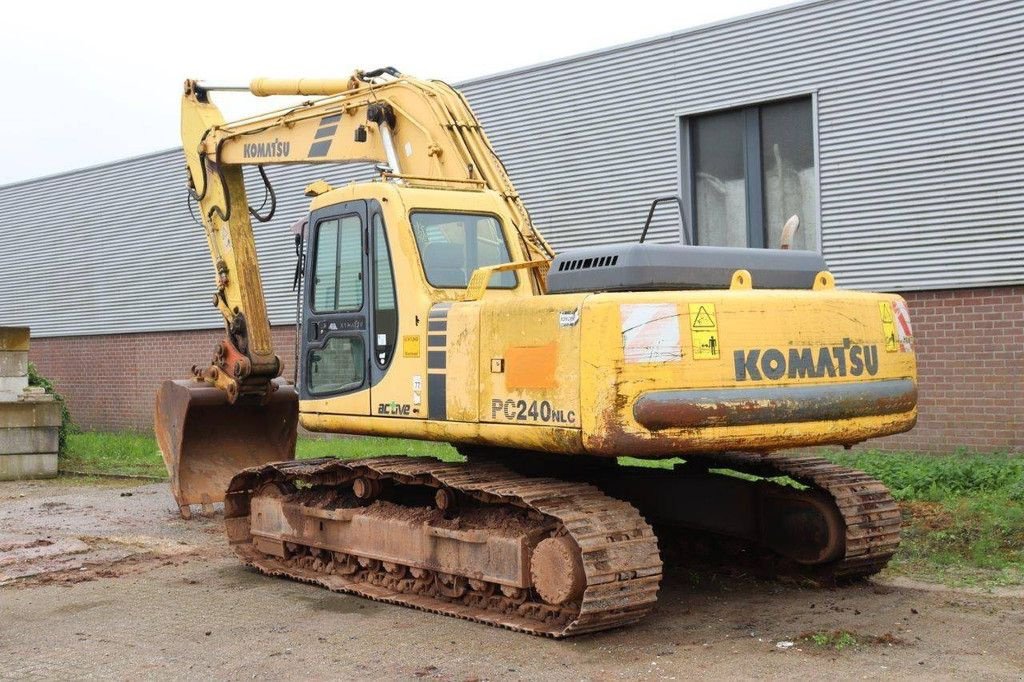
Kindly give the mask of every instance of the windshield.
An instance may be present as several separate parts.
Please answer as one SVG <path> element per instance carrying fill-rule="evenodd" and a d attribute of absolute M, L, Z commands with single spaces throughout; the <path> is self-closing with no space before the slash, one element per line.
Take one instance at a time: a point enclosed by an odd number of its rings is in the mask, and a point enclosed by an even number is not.
<path fill-rule="evenodd" d="M 437 288 L 465 288 L 474 270 L 481 267 L 511 262 L 509 252 L 498 220 L 494 216 L 484 215 L 430 212 L 414 212 L 411 217 L 411 223 L 428 282 Z M 514 288 L 518 280 L 515 272 L 500 272 L 491 277 L 489 288 Z"/>

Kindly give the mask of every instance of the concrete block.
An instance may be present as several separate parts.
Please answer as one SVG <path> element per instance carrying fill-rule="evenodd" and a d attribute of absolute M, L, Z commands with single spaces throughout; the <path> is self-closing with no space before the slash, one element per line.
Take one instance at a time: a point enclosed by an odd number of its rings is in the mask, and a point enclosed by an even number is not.
<path fill-rule="evenodd" d="M 11 454 L 23 454 L 57 452 L 59 448 L 59 429 L 55 427 L 14 427 L 0 429 L 0 456 Z"/>
<path fill-rule="evenodd" d="M 55 400 L 54 395 L 46 393 L 46 389 L 41 386 L 28 386 L 22 390 L 19 401 L 30 402 L 51 402 Z"/>
<path fill-rule="evenodd" d="M 61 423 L 61 412 L 60 405 L 55 402 L 22 402 L 0 403 L 0 430 L 18 427 L 59 427 Z"/>
<path fill-rule="evenodd" d="M 58 455 L 55 451 L 48 453 L 29 453 L 0 455 L 0 480 L 13 480 L 35 478 L 46 478 L 58 476 Z"/>
<path fill-rule="evenodd" d="M 28 376 L 12 377 L 6 377 L 0 376 L 0 402 L 14 401 L 18 400 L 24 390 L 28 385 Z"/>
<path fill-rule="evenodd" d="M 30 328 L 26 327 L 6 327 L 0 326 L 0 351 L 29 351 Z"/>
<path fill-rule="evenodd" d="M 26 377 L 28 373 L 28 351 L 12 351 L 0 350 L 0 377 Z"/>

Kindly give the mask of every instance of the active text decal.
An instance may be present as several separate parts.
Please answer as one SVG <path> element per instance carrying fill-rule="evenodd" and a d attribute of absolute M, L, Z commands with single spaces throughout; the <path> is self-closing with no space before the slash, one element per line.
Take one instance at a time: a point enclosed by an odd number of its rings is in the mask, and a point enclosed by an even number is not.
<path fill-rule="evenodd" d="M 409 416 L 412 407 L 408 404 L 401 404 L 393 401 L 389 403 L 380 403 L 378 406 L 377 413 L 381 415 L 390 415 Z"/>

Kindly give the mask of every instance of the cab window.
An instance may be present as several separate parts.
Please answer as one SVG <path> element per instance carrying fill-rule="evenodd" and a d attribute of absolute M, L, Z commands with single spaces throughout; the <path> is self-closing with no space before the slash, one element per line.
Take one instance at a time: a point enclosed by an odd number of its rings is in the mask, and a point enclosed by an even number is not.
<path fill-rule="evenodd" d="M 374 353 L 378 366 L 383 367 L 387 366 L 394 352 L 397 337 L 398 323 L 394 278 L 385 229 L 380 214 L 375 214 L 372 219 L 373 231 L 373 261 L 375 273 L 373 319 L 375 340 L 374 345 Z"/>
<path fill-rule="evenodd" d="M 358 216 L 352 215 L 323 221 L 318 225 L 313 277 L 312 306 L 315 312 L 352 312 L 360 310 L 363 306 L 362 243 L 362 223 Z"/>
<path fill-rule="evenodd" d="M 473 271 L 480 267 L 502 264 L 510 262 L 509 252 L 499 222 L 495 217 L 486 215 L 431 212 L 414 212 L 411 216 L 411 223 L 427 279 L 430 285 L 439 288 L 466 288 Z M 514 288 L 518 281 L 516 273 L 512 271 L 493 274 L 488 288 Z"/>
<path fill-rule="evenodd" d="M 349 337 L 330 337 L 321 349 L 314 350 L 309 353 L 306 373 L 309 391 L 315 395 L 338 393 L 347 391 L 360 387 L 364 381 L 366 368 L 363 339 L 357 336 Z"/>

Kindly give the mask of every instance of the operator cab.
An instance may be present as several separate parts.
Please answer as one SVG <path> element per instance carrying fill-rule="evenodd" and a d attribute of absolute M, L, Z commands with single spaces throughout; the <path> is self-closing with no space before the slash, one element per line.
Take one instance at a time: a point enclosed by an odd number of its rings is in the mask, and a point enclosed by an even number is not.
<path fill-rule="evenodd" d="M 416 401 L 423 391 L 430 357 L 427 322 L 435 306 L 462 299 L 474 272 L 480 268 L 524 260 L 500 196 L 488 190 L 451 191 L 372 182 L 328 190 L 314 198 L 306 226 L 296 231 L 298 261 L 295 282 L 301 281 L 299 349 L 297 356 L 299 399 L 323 401 L 322 410 L 350 414 L 382 414 L 425 419 L 425 410 Z M 491 295 L 504 296 L 527 294 L 532 282 L 523 272 L 495 272 L 487 287 Z M 334 399 L 345 395 L 343 404 Z"/>

